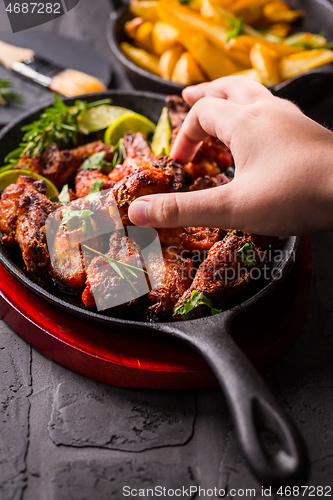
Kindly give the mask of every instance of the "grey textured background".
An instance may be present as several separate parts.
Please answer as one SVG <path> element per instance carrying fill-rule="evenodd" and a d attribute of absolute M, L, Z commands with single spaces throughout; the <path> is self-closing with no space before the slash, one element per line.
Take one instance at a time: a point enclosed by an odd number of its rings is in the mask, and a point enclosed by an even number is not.
<path fill-rule="evenodd" d="M 241 458 L 223 397 L 218 389 L 182 392 L 169 392 L 118 389 L 91 381 L 57 365 L 28 346 L 0 319 L 0 500 L 86 500 L 122 499 L 122 485 L 147 488 L 157 485 L 173 488 L 198 484 L 203 488 L 256 488 L 260 500 L 260 485 L 254 480 Z M 333 486 L 333 387 L 332 370 L 333 348 L 333 234 L 312 236 L 315 266 L 315 282 L 311 312 L 302 335 L 292 349 L 262 373 L 268 384 L 289 411 L 305 437 L 311 458 L 311 474 L 308 485 Z M 39 31 L 58 33 L 76 38 L 92 45 L 114 65 L 105 36 L 110 7 L 107 0 L 81 0 L 77 6 L 65 16 L 38 28 Z M 0 33 L 11 30 L 0 0 Z M 117 86 L 130 88 L 121 70 L 115 66 Z"/>

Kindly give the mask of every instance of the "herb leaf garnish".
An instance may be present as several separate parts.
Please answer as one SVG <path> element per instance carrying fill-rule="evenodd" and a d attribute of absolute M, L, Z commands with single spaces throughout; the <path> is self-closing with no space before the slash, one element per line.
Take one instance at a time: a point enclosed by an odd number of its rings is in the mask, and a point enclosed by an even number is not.
<path fill-rule="evenodd" d="M 229 41 L 234 38 L 238 37 L 239 35 L 247 33 L 246 32 L 246 28 L 241 17 L 240 17 L 236 19 L 228 19 L 228 24 L 233 28 L 229 30 L 226 30 L 227 37 L 227 41 Z"/>
<path fill-rule="evenodd" d="M 113 150 L 114 154 L 112 162 L 112 167 L 114 168 L 115 166 L 123 163 L 126 156 L 126 152 L 123 139 L 120 139 L 116 145 L 115 145 Z"/>
<path fill-rule="evenodd" d="M 89 210 L 73 210 L 70 208 L 65 208 L 63 209 L 62 210 L 62 224 L 64 225 L 74 218 L 79 218 L 83 219 L 82 231 L 85 233 L 88 233 L 88 230 L 91 226 L 91 221 L 90 217 L 95 213 Z"/>
<path fill-rule="evenodd" d="M 106 155 L 106 151 L 102 151 L 95 153 L 88 157 L 82 164 L 80 168 L 83 170 L 101 170 L 106 167 L 110 166 L 112 165 L 104 160 L 104 159 Z"/>
<path fill-rule="evenodd" d="M 22 94 L 16 92 L 11 89 L 10 87 L 12 87 L 12 82 L 10 78 L 0 78 L 0 106 L 6 106 L 11 102 L 22 104 L 24 103 L 24 99 L 22 95 Z"/>
<path fill-rule="evenodd" d="M 91 202 L 96 202 L 100 200 L 101 196 L 101 189 L 103 188 L 104 184 L 104 180 L 99 180 L 95 181 L 90 189 L 89 194 L 84 198 L 87 200 Z"/>
<path fill-rule="evenodd" d="M 86 101 L 76 100 L 74 106 L 68 106 L 54 93 L 55 102 L 40 115 L 39 119 L 30 124 L 25 125 L 21 130 L 25 133 L 19 148 L 7 155 L 5 162 L 14 167 L 23 156 L 33 156 L 43 152 L 46 147 L 55 142 L 59 149 L 69 144 L 77 145 L 79 132 L 77 118 L 84 113 L 87 109 L 104 104 L 108 104 L 112 101 L 108 99 L 87 103 Z"/>
<path fill-rule="evenodd" d="M 237 254 L 241 257 L 242 261 L 245 266 L 254 266 L 255 264 L 254 260 L 253 259 L 253 253 L 255 246 L 253 242 L 252 241 L 249 243 L 245 243 L 237 252 Z"/>
<path fill-rule="evenodd" d="M 137 274 L 131 269 L 133 269 L 149 274 L 148 272 L 143 269 L 137 267 L 111 258 L 104 254 L 85 245 L 84 246 L 85 248 L 99 255 L 105 259 L 114 270 L 121 278 L 126 280 L 135 291 L 137 294 L 138 291 L 133 284 L 129 278 L 126 274 L 126 271 L 132 275 L 137 278 Z"/>
<path fill-rule="evenodd" d="M 64 185 L 58 197 L 59 201 L 62 205 L 67 203 L 71 201 L 70 198 L 68 184 L 67 184 L 65 185 Z"/>
<path fill-rule="evenodd" d="M 190 298 L 186 300 L 179 306 L 175 308 L 174 313 L 176 315 L 181 315 L 183 320 L 189 320 L 194 316 L 191 313 L 194 309 L 201 305 L 209 306 L 212 315 L 218 314 L 218 313 L 222 312 L 222 309 L 213 308 L 211 300 L 202 293 L 200 293 L 196 290 L 193 290 Z"/>

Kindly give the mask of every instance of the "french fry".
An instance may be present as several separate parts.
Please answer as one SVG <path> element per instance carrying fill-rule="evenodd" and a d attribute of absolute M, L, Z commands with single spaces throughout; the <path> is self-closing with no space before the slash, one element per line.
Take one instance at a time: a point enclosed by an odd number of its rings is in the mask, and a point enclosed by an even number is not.
<path fill-rule="evenodd" d="M 136 16 L 152 22 L 154 23 L 158 20 L 157 9 L 158 0 L 131 0 L 129 6 L 130 11 Z"/>
<path fill-rule="evenodd" d="M 157 12 L 161 19 L 175 27 L 178 31 L 182 32 L 190 30 L 195 30 L 205 35 L 213 44 L 217 46 L 223 51 L 225 50 L 225 44 L 228 37 L 225 31 L 222 27 L 206 21 L 198 14 L 187 7 L 179 5 L 178 2 L 171 0 L 160 0 L 158 3 Z"/>
<path fill-rule="evenodd" d="M 291 78 L 311 69 L 315 68 L 319 66 L 333 62 L 333 51 L 326 49 L 314 49 L 312 50 L 305 51 L 286 57 L 282 58 L 280 62 L 280 72 L 282 79 L 286 79 Z"/>
<path fill-rule="evenodd" d="M 164 52 L 161 56 L 159 61 L 159 65 L 161 76 L 166 79 L 170 80 L 176 64 L 180 57 L 184 51 L 183 45 L 177 44 L 174 47 Z"/>
<path fill-rule="evenodd" d="M 219 6 L 215 5 L 209 0 L 202 0 L 202 4 L 200 14 L 206 19 L 211 22 L 223 27 L 224 28 L 229 29 L 230 27 L 228 20 L 231 19 L 235 19 L 236 16 L 232 13 Z"/>
<path fill-rule="evenodd" d="M 138 28 L 135 34 L 134 41 L 135 39 L 136 44 L 138 47 L 148 51 L 149 52 L 151 52 L 153 48 L 152 39 L 152 35 L 153 25 L 154 24 L 149 21 L 144 21 Z"/>
<path fill-rule="evenodd" d="M 244 35 L 240 35 L 237 39 L 238 43 L 243 49 L 250 51 L 255 44 L 259 42 L 277 53 L 278 57 L 284 57 L 302 51 L 302 47 L 288 45 L 284 43 L 278 43 L 272 42 L 266 39 L 262 39 L 258 40 L 258 38 L 252 36 Z"/>
<path fill-rule="evenodd" d="M 190 31 L 183 31 L 180 40 L 209 78 L 212 80 L 225 76 L 240 69 L 227 55 L 209 41 L 202 34 Z"/>
<path fill-rule="evenodd" d="M 288 37 L 283 41 L 289 45 L 298 44 L 303 47 L 308 49 L 322 46 L 327 43 L 327 39 L 321 35 L 317 34 L 314 34 L 306 32 L 302 32 Z"/>
<path fill-rule="evenodd" d="M 169 24 L 162 21 L 157 21 L 154 25 L 152 31 L 152 39 L 153 51 L 158 55 L 173 47 L 176 43 L 179 35 L 179 31 Z"/>
<path fill-rule="evenodd" d="M 259 83 L 262 83 L 260 76 L 258 72 L 255 68 L 249 68 L 251 69 L 246 69 L 235 73 L 232 75 L 242 75 L 246 76 Z"/>
<path fill-rule="evenodd" d="M 227 53 L 231 59 L 237 63 L 240 67 L 243 67 L 243 69 L 251 68 L 252 64 L 250 58 L 249 52 L 248 50 L 244 50 L 237 48 L 237 38 L 233 38 L 227 43 L 226 47 Z"/>
<path fill-rule="evenodd" d="M 137 48 L 126 42 L 120 44 L 121 49 L 128 58 L 137 65 L 147 71 L 151 72 L 156 75 L 160 76 L 159 62 L 159 58 L 155 55 L 149 53 L 143 49 Z"/>
<path fill-rule="evenodd" d="M 139 17 L 136 17 L 131 20 L 125 23 L 124 28 L 124 30 L 127 36 L 130 38 L 134 39 L 137 30 L 140 25 L 144 22 L 143 18 Z"/>
<path fill-rule="evenodd" d="M 271 2 L 267 4 L 263 8 L 263 13 L 265 17 L 269 22 L 273 23 L 282 22 L 291 23 L 298 19 L 304 15 L 304 10 L 291 10 L 288 4 L 282 1 L 278 0 L 278 1 Z"/>
<path fill-rule="evenodd" d="M 273 24 L 269 26 L 268 33 L 276 37 L 281 38 L 285 38 L 288 34 L 289 33 L 291 28 L 290 24 L 286 23 L 276 23 L 278 24 Z"/>
<path fill-rule="evenodd" d="M 206 80 L 206 79 L 199 67 L 192 56 L 189 52 L 184 52 L 176 64 L 171 80 L 185 86 L 200 83 Z"/>
<path fill-rule="evenodd" d="M 278 64 L 278 59 L 275 52 L 263 45 L 258 43 L 250 50 L 250 58 L 253 66 L 257 71 L 259 75 L 261 81 L 265 86 L 270 87 L 276 85 L 281 81 L 279 73 Z"/>

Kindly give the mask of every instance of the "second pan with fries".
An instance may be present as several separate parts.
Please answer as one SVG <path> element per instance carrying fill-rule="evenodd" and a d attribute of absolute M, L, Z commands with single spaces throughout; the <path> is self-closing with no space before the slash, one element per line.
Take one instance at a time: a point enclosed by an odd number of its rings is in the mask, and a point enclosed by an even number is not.
<path fill-rule="evenodd" d="M 327 0 L 294 0 L 287 3 L 298 12 L 303 11 L 304 15 L 295 18 L 293 24 L 281 21 L 271 24 L 264 20 L 254 22 L 256 32 L 252 33 L 252 24 L 249 29 L 249 34 L 261 36 L 266 32 L 275 33 L 271 39 L 278 42 L 279 36 L 283 46 L 288 40 L 288 47 L 296 47 L 304 55 L 286 54 L 290 60 L 284 60 L 284 68 L 281 74 L 281 59 L 286 47 L 276 47 L 277 62 L 273 54 L 257 46 L 254 50 L 247 50 L 247 54 L 239 51 L 240 57 L 246 59 L 241 62 L 234 59 L 232 66 L 224 75 L 222 68 L 224 50 L 219 56 L 219 49 L 203 31 L 213 25 L 211 18 L 202 31 L 192 28 L 192 32 L 200 37 L 201 54 L 196 52 L 196 47 L 183 43 L 188 46 L 180 48 L 179 58 L 186 53 L 179 67 L 180 78 L 176 75 L 169 74 L 168 78 L 163 77 L 159 67 L 167 50 L 161 54 L 162 48 L 152 46 L 148 31 L 149 25 L 139 29 L 146 37 L 139 35 L 139 40 L 135 39 L 135 25 L 130 38 L 126 32 L 126 23 L 134 18 L 140 18 L 140 9 L 134 13 L 120 0 L 110 0 L 117 11 L 111 14 L 107 35 L 110 47 L 122 65 L 135 88 L 166 93 L 180 93 L 185 85 L 197 83 L 201 80 L 209 80 L 235 72 L 241 72 L 260 81 L 278 95 L 284 96 L 289 87 L 296 88 L 297 82 L 302 83 L 319 75 L 321 79 L 331 78 L 333 73 L 331 43 L 333 39 L 333 32 L 331 20 L 333 16 L 333 5 Z M 181 5 L 177 0 L 170 2 L 161 1 L 168 8 L 174 6 L 176 10 L 189 9 L 191 4 L 199 4 L 198 0 Z M 254 0 L 245 3 L 253 5 L 253 9 L 274 2 L 267 0 L 266 2 Z M 212 61 L 212 49 L 213 47 L 217 64 L 204 69 L 205 60 Z M 311 33 L 320 36 L 308 38 L 299 35 L 293 40 L 291 36 L 301 33 Z M 242 35 L 230 40 L 234 46 L 229 53 L 243 40 Z M 202 47 L 203 40 L 208 41 L 207 49 L 211 56 L 206 58 Z M 171 24 L 175 17 L 166 13 L 164 21 Z M 214 5 L 225 5 L 224 0 L 207 1 Z M 232 13 L 236 15 L 248 15 L 244 9 Z M 263 64 L 267 66 L 268 72 L 257 72 Z M 187 26 L 177 21 L 175 26 L 179 29 Z M 186 31 L 181 33 L 179 40 L 186 40 Z M 153 25 L 157 21 L 152 18 L 146 22 Z M 266 48 L 275 50 L 270 41 Z M 265 40 L 257 39 L 258 44 L 265 44 Z M 235 0 L 228 4 L 238 4 L 243 3 Z M 325 47 L 318 52 L 315 46 Z M 198 17 L 198 11 L 193 10 L 193 14 Z M 134 4 L 140 4 L 140 0 L 134 0 Z M 148 67 L 144 62 L 148 56 Z M 297 102 L 297 94 L 292 95 Z M 141 4 L 150 4 L 148 0 Z M 135 49 L 140 49 L 136 55 Z M 184 75 L 188 70 L 188 76 Z M 190 23 L 191 19 L 185 20 Z"/>
<path fill-rule="evenodd" d="M 184 321 L 172 321 L 160 322 L 140 321 L 103 314 L 84 307 L 80 298 L 74 295 L 65 296 L 61 290 L 32 278 L 25 268 L 19 256 L 1 247 L 0 254 L 0 261 L 7 271 L 27 289 L 53 305 L 84 321 L 119 331 L 124 335 L 128 332 L 140 334 L 143 328 L 151 334 L 168 336 L 182 340 L 197 350 L 205 359 L 213 370 L 226 398 L 235 426 L 242 451 L 250 467 L 263 485 L 276 486 L 299 483 L 305 479 L 307 472 L 307 455 L 301 438 L 293 423 L 267 387 L 257 372 L 230 336 L 230 327 L 233 319 L 246 308 L 254 306 L 276 289 L 292 268 L 300 242 L 300 238 L 290 237 L 281 240 L 281 259 L 274 264 L 275 276 L 258 288 L 252 288 L 246 296 L 242 296 L 234 305 L 212 316 Z M 164 103 L 164 97 L 156 94 L 138 93 L 125 94 L 121 92 L 109 92 L 104 95 L 93 95 L 84 97 L 89 102 L 111 96 L 114 105 L 122 106 L 144 114 L 153 121 L 157 121 Z M 43 109 L 39 108 L 4 129 L 0 135 L 0 157 L 4 157 L 15 147 L 22 137 L 21 128 L 39 116 Z M 273 455 L 266 450 L 261 438 L 262 432 L 268 429 L 275 434 L 280 445 Z M 67 104 L 72 105 L 73 101 L 66 99 Z"/>

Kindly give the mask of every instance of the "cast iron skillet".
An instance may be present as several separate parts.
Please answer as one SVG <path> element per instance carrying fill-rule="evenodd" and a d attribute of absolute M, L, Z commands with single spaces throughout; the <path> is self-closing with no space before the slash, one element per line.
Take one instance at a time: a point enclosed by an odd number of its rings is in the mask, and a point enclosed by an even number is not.
<path fill-rule="evenodd" d="M 15 255 L 0 247 L 0 263 L 22 284 L 30 291 L 53 305 L 81 319 L 113 328 L 121 328 L 122 332 L 144 329 L 153 334 L 158 333 L 178 338 L 188 343 L 202 354 L 213 370 L 220 384 L 226 398 L 236 429 L 240 445 L 247 463 L 262 484 L 277 487 L 283 485 L 301 483 L 305 479 L 308 465 L 307 454 L 300 436 L 295 426 L 265 384 L 257 372 L 229 335 L 232 319 L 246 308 L 253 306 L 278 286 L 288 274 L 293 265 L 300 242 L 300 238 L 290 237 L 283 240 L 283 258 L 276 266 L 275 271 L 280 273 L 258 292 L 233 308 L 216 315 L 195 320 L 179 322 L 152 323 L 120 319 L 89 311 L 82 303 L 80 296 L 65 294 L 49 282 L 36 282 L 26 271 L 19 254 Z M 123 106 L 144 114 L 156 122 L 163 106 L 164 96 L 156 94 L 134 92 L 130 94 L 114 91 L 81 97 L 89 101 L 111 96 L 115 105 Z M 1 131 L 0 136 L 0 161 L 17 146 L 22 136 L 21 127 L 39 116 L 44 107 L 40 107 L 29 114 L 24 115 Z M 273 456 L 267 452 L 261 438 L 262 431 L 267 429 L 274 432 L 279 442 L 280 448 Z M 68 103 L 73 103 L 73 99 L 64 99 Z"/>
<path fill-rule="evenodd" d="M 124 68 L 128 77 L 133 85 L 136 89 L 167 93 L 168 94 L 180 94 L 184 86 L 164 79 L 153 74 L 139 67 L 126 57 L 120 48 L 120 43 L 124 41 L 131 41 L 124 32 L 124 24 L 133 17 L 129 10 L 125 5 L 128 2 L 121 0 L 110 0 L 115 11 L 111 13 L 110 19 L 107 30 L 107 37 L 110 48 Z M 333 17 L 333 5 L 327 0 L 290 0 L 289 2 L 294 8 L 305 9 L 306 15 L 301 20 L 294 24 L 294 28 L 296 32 L 307 31 L 318 33 L 324 30 L 328 40 L 333 40 L 333 27 L 331 21 Z M 286 92 L 290 93 L 291 88 L 295 89 L 318 76 L 322 78 L 333 78 L 333 65 L 325 65 L 288 80 L 271 88 L 271 91 L 278 96 L 284 97 Z M 297 94 L 294 100 L 297 102 Z"/>

